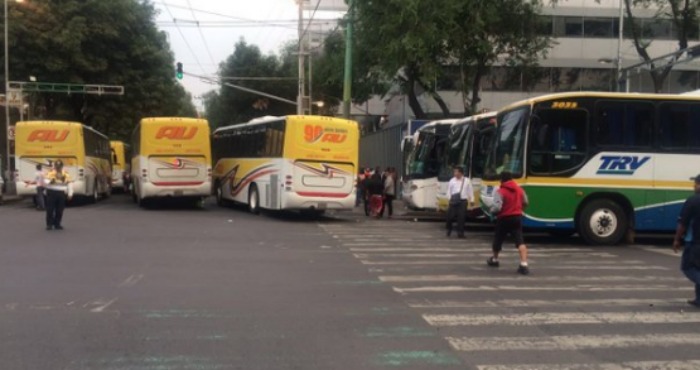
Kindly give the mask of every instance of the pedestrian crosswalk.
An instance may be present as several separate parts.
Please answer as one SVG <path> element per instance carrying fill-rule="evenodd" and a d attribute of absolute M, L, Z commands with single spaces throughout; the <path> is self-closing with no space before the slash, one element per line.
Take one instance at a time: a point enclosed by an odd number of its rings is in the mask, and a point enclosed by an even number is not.
<path fill-rule="evenodd" d="M 440 227 L 433 223 L 396 222 L 379 221 L 375 222 L 339 222 L 321 225 L 338 243 L 405 302 L 408 307 L 439 333 L 469 368 L 481 370 L 671 370 L 700 369 L 700 330 L 700 313 L 684 303 L 693 295 L 692 286 L 676 271 L 677 260 L 670 256 L 648 252 L 644 248 L 604 247 L 547 244 L 530 246 L 531 276 L 516 275 L 517 251 L 504 248 L 500 269 L 484 266 L 490 252 L 491 234 L 487 229 L 469 233 L 466 240 L 446 238 Z"/>

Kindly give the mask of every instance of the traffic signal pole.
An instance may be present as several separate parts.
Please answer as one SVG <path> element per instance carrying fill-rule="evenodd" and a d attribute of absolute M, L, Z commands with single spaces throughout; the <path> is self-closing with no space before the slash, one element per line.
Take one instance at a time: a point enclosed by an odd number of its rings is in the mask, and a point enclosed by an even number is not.
<path fill-rule="evenodd" d="M 354 0 L 348 0 L 348 19 L 346 31 L 345 50 L 344 82 L 343 95 L 343 117 L 347 119 L 350 118 L 351 99 L 352 93 L 352 60 L 353 50 L 352 46 L 353 42 L 354 4 Z"/>

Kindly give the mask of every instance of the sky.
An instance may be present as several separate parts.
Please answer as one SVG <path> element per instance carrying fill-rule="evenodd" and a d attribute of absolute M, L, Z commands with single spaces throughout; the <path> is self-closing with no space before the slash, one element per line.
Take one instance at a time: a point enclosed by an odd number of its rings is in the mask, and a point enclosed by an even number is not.
<path fill-rule="evenodd" d="M 203 75 L 214 75 L 218 69 L 218 65 L 234 52 L 234 44 L 243 37 L 248 43 L 258 45 L 264 53 L 277 53 L 286 42 L 297 39 L 298 4 L 294 0 L 152 0 L 159 13 L 156 19 L 157 26 L 168 34 L 171 47 L 175 55 L 175 60 L 183 63 L 183 71 Z M 195 106 L 202 108 L 201 95 L 218 87 L 186 75 L 180 83 L 193 95 Z M 316 11 L 315 19 L 338 18 L 338 13 L 323 11 Z M 312 9 L 305 12 L 307 20 L 311 15 Z M 343 0 L 323 0 L 331 3 Z M 309 0 L 314 6 L 316 0 Z M 270 21 L 274 21 L 274 25 L 270 25 Z"/>

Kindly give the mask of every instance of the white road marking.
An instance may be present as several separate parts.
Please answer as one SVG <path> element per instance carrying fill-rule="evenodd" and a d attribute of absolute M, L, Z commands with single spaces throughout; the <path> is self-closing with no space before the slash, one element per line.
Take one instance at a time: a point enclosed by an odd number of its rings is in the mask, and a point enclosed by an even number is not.
<path fill-rule="evenodd" d="M 538 312 L 534 313 L 506 314 L 502 315 L 458 314 L 453 315 L 447 314 L 426 314 L 422 317 L 431 325 L 440 327 L 459 326 L 473 326 L 496 325 L 521 326 L 556 325 L 583 324 L 666 324 L 689 323 L 700 323 L 700 315 L 694 314 L 686 314 L 679 312 L 576 312 L 554 313 Z"/>
<path fill-rule="evenodd" d="M 670 248 L 661 248 L 645 246 L 634 245 L 633 248 L 650 252 L 669 256 L 673 257 L 680 258 L 681 254 L 682 253 L 676 253 Z"/>
<path fill-rule="evenodd" d="M 114 298 L 108 301 L 98 300 L 91 303 L 96 304 L 100 305 L 96 307 L 95 307 L 90 310 L 90 312 L 97 313 L 102 312 L 111 305 L 117 301 L 117 298 Z"/>
<path fill-rule="evenodd" d="M 453 257 L 463 258 L 472 257 L 470 258 L 481 257 L 486 258 L 492 256 L 492 253 L 485 253 L 482 251 L 461 251 L 458 253 L 388 253 L 357 253 L 353 255 L 359 259 L 364 259 L 373 257 L 396 258 L 455 258 Z M 542 254 L 544 253 L 529 253 L 528 256 L 534 258 L 562 258 L 566 257 L 573 258 L 617 258 L 617 256 L 606 253 L 590 253 L 580 254 L 558 253 Z M 614 261 L 614 263 L 623 263 L 626 261 Z M 604 261 L 608 263 L 613 261 Z M 568 263 L 572 261 L 564 261 Z"/>
<path fill-rule="evenodd" d="M 675 282 L 682 283 L 686 280 L 680 277 L 635 276 L 623 275 L 615 275 L 607 276 L 603 275 L 593 276 L 537 276 L 533 275 L 529 276 L 478 276 L 456 275 L 384 275 L 378 277 L 381 281 L 389 283 L 433 282 L 462 282 L 491 281 L 506 281 L 513 282 L 518 281 L 537 282 L 541 282 L 545 281 L 550 282 L 575 282 L 579 281 L 584 282 Z"/>
<path fill-rule="evenodd" d="M 471 243 L 468 248 L 442 247 L 390 247 L 368 248 L 364 247 L 358 248 L 350 248 L 350 251 L 355 252 L 444 252 L 462 252 L 491 253 L 491 248 L 484 248 L 474 249 Z M 543 253 L 541 254 L 557 253 L 572 252 L 565 254 L 578 255 L 585 255 L 594 251 L 591 249 L 567 248 L 549 248 L 545 249 L 541 248 L 528 248 L 528 253 L 531 254 Z M 611 255 L 611 253 L 603 252 L 593 252 L 595 253 L 603 253 Z"/>
<path fill-rule="evenodd" d="M 651 268 L 656 266 L 650 266 L 644 265 L 644 262 L 635 260 L 618 261 L 598 260 L 570 260 L 568 261 L 559 261 L 554 265 L 550 266 L 546 264 L 542 265 L 548 269 L 559 269 L 573 267 L 592 269 L 604 267 L 611 267 L 615 269 L 626 269 L 632 267 Z M 433 260 L 422 260 L 416 261 L 412 260 L 392 261 L 369 261 L 364 259 L 360 259 L 362 264 L 369 265 L 451 265 L 476 266 L 485 265 L 485 261 L 477 260 L 463 260 L 455 259 L 443 261 Z M 529 263 L 532 264 L 537 261 L 528 258 Z"/>
<path fill-rule="evenodd" d="M 403 288 L 393 287 L 394 291 L 401 294 L 418 293 L 436 293 L 459 292 L 490 291 L 495 291 L 499 290 L 504 291 L 588 291 L 592 292 L 613 291 L 692 291 L 687 287 L 683 287 L 664 285 L 580 285 L 555 286 L 520 286 L 498 285 L 482 285 L 478 286 L 427 286 Z"/>
<path fill-rule="evenodd" d="M 129 287 L 133 286 L 139 282 L 145 276 L 142 274 L 133 274 L 128 277 L 117 286 L 122 287 Z"/>
<path fill-rule="evenodd" d="M 476 367 L 479 370 L 695 370 L 700 369 L 700 361 L 696 360 L 689 360 L 687 361 L 644 361 L 616 363 L 588 364 L 545 364 L 523 365 L 484 365 Z"/>
<path fill-rule="evenodd" d="M 603 335 L 599 336 L 585 335 L 537 337 L 446 337 L 448 341 L 453 348 L 460 351 L 497 351 L 520 350 L 574 350 L 642 347 L 668 347 L 682 345 L 695 346 L 700 345 L 700 334 L 689 334 L 676 333 L 672 334 L 623 335 Z"/>
<path fill-rule="evenodd" d="M 678 306 L 685 307 L 684 296 L 675 300 L 673 299 L 597 299 L 563 300 L 511 300 L 479 301 L 421 300 L 414 300 L 408 302 L 409 307 L 423 309 L 464 308 L 485 308 L 508 307 L 568 307 L 591 306 L 603 307 L 616 306 Z"/>

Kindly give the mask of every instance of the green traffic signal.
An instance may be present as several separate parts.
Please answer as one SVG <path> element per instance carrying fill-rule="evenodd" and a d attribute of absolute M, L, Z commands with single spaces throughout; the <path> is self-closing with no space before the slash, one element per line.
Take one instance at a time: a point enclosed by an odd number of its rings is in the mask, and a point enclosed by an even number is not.
<path fill-rule="evenodd" d="M 183 64 L 179 62 L 176 65 L 176 78 L 180 80 L 182 80 L 184 75 L 183 68 Z"/>

